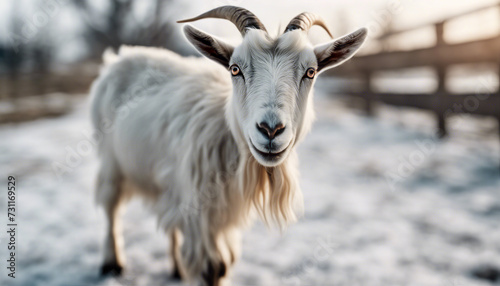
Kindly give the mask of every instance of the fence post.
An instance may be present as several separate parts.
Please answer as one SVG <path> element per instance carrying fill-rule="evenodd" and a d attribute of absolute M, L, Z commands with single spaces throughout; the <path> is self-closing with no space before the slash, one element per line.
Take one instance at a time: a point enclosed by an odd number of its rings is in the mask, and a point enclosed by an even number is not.
<path fill-rule="evenodd" d="M 371 80 L 371 74 L 370 72 L 367 72 L 363 73 L 363 79 L 364 89 L 365 97 L 364 95 L 365 103 L 364 110 L 366 115 L 371 116 L 373 116 L 373 101 L 372 97 Z"/>
<path fill-rule="evenodd" d="M 500 142 L 500 108 L 497 108 L 496 116 L 497 120 L 499 140 Z M 497 52 L 497 65 L 498 69 L 497 73 L 497 77 L 500 83 L 500 56 Z M 500 84 L 498 88 L 497 91 L 497 96 L 500 97 Z M 500 9 L 500 1 L 497 6 L 497 9 Z M 499 172 L 500 170 L 500 161 L 499 163 Z M 500 37 L 500 35 L 497 35 L 497 37 Z M 497 16 L 500 16 L 500 15 L 497 14 Z M 500 156 L 500 151 L 499 154 L 499 158 Z M 498 50 L 498 47 L 497 48 Z"/>
<path fill-rule="evenodd" d="M 500 142 L 500 108 L 497 108 L 497 115 L 496 113 L 497 120 L 499 140 L 499 144 Z M 497 75 L 500 83 L 500 60 L 499 58 L 498 65 L 498 71 Z M 500 84 L 497 91 L 497 96 L 500 97 Z M 499 163 L 499 172 L 500 170 L 500 161 Z M 499 153 L 499 158 L 500 156 L 500 151 Z"/>
<path fill-rule="evenodd" d="M 437 63 L 436 71 L 437 73 L 438 85 L 436 95 L 436 102 L 435 111 L 437 120 L 438 134 L 441 138 L 447 135 L 447 131 L 445 113 L 447 96 L 446 91 L 446 66 L 439 63 Z M 436 41 L 436 47 L 445 45 L 444 36 L 444 22 L 440 22 L 435 24 Z"/>
<path fill-rule="evenodd" d="M 500 110 L 498 110 L 497 119 L 499 140 L 500 142 Z M 500 96 L 500 90 L 498 95 L 497 93 L 497 96 Z M 499 163 L 499 172 L 500 170 L 500 161 Z M 499 153 L 499 159 L 500 157 L 500 151 Z M 500 72 L 499 70 L 499 74 L 500 76 Z"/>

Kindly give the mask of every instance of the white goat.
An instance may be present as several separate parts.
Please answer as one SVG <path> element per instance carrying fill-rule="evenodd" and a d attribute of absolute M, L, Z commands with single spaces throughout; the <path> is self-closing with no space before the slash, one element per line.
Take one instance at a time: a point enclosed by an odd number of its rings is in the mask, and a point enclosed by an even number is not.
<path fill-rule="evenodd" d="M 184 26 L 185 36 L 201 53 L 218 64 L 199 58 L 185 58 L 164 49 L 136 47 L 122 47 L 117 55 L 104 54 L 105 67 L 92 87 L 92 118 L 95 129 L 102 134 L 99 149 L 101 163 L 96 191 L 97 202 L 104 206 L 109 225 L 105 247 L 105 256 L 102 273 L 120 274 L 124 263 L 118 215 L 119 206 L 132 194 L 140 194 L 150 199 L 161 227 L 171 235 L 175 275 L 206 285 L 219 285 L 239 255 L 240 229 L 248 223 L 254 210 L 260 214 L 264 221 L 283 226 L 295 220 L 302 204 L 302 197 L 297 179 L 297 159 L 295 147 L 310 128 L 314 116 L 312 89 L 317 73 L 336 66 L 349 59 L 360 47 L 366 36 L 366 29 L 361 29 L 344 37 L 316 47 L 311 46 L 307 38 L 307 32 L 312 25 L 320 25 L 330 34 L 323 21 L 312 13 L 303 13 L 292 19 L 283 33 L 275 38 L 271 37 L 256 16 L 242 8 L 225 6 L 217 8 L 185 22 L 208 18 L 221 18 L 229 20 L 235 24 L 243 36 L 243 42 L 236 48 L 189 25 Z"/>

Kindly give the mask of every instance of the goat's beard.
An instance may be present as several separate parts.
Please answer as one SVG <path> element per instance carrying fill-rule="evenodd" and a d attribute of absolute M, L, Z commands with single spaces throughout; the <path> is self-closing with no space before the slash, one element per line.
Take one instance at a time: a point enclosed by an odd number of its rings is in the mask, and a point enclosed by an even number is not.
<path fill-rule="evenodd" d="M 249 152 L 241 157 L 238 169 L 238 173 L 239 187 L 247 204 L 258 213 L 265 223 L 278 225 L 282 229 L 289 224 L 297 220 L 297 217 L 303 213 L 303 200 L 301 191 L 298 182 L 297 157 L 295 150 L 291 149 L 282 163 L 273 167 L 266 167 L 260 164 Z"/>

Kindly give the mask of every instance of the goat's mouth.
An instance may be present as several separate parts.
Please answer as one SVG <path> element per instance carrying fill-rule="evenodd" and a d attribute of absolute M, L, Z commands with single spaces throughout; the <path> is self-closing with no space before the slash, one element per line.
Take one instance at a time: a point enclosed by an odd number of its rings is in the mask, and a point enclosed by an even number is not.
<path fill-rule="evenodd" d="M 249 140 L 250 142 L 250 144 L 254 150 L 261 158 L 270 163 L 275 163 L 281 160 L 288 149 L 289 145 L 285 148 L 282 150 L 278 152 L 272 152 L 270 149 L 268 152 L 264 152 L 255 147 L 255 146 L 251 140 Z"/>

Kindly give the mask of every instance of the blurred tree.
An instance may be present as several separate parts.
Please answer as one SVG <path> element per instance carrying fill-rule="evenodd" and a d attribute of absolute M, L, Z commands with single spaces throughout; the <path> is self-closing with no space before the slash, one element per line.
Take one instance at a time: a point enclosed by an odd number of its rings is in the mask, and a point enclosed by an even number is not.
<path fill-rule="evenodd" d="M 18 94 L 19 78 L 19 74 L 25 55 L 25 46 L 20 43 L 17 47 L 11 46 L 6 46 L 5 52 L 5 62 L 6 70 L 8 75 L 9 89 L 6 89 L 6 93 L 3 97 L 11 98 L 15 98 Z M 22 21 L 20 20 L 16 5 L 12 5 L 11 8 L 10 25 L 9 27 L 12 35 L 20 35 L 22 27 Z"/>
<path fill-rule="evenodd" d="M 2 97 L 16 99 L 21 96 L 34 95 L 45 94 L 45 80 L 41 77 L 46 74 L 50 67 L 54 48 L 51 44 L 51 33 L 46 24 L 37 26 L 33 26 L 33 22 L 28 22 L 33 18 L 25 17 L 18 5 L 12 5 L 9 17 L 9 23 L 8 28 L 10 41 L 4 44 L 3 49 L 5 68 L 7 75 L 7 82 L 6 87 L 2 89 Z M 31 34 L 27 34 L 27 30 L 33 31 Z M 25 77 L 26 73 L 29 73 L 30 77 Z"/>
<path fill-rule="evenodd" d="M 105 48 L 110 47 L 116 50 L 121 44 L 135 45 L 167 47 L 174 34 L 171 23 L 164 17 L 165 7 L 173 1 L 169 0 L 107 0 L 107 9 L 100 9 L 94 5 L 88 0 L 78 0 L 73 2 L 84 21 L 86 28 L 86 38 L 89 44 L 91 57 L 96 57 L 100 56 Z M 147 5 L 147 11 L 144 15 L 138 16 L 135 10 L 139 5 Z"/>

